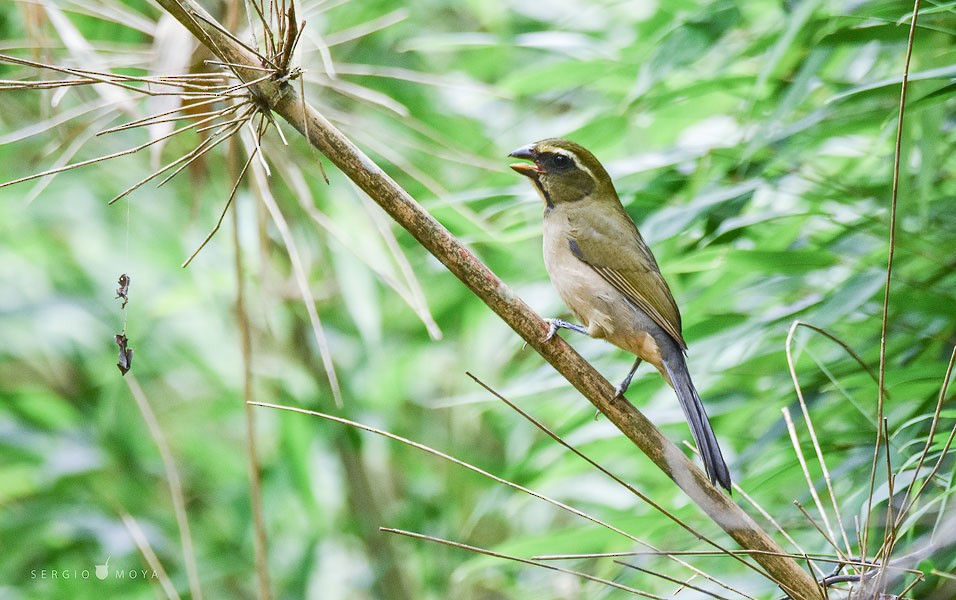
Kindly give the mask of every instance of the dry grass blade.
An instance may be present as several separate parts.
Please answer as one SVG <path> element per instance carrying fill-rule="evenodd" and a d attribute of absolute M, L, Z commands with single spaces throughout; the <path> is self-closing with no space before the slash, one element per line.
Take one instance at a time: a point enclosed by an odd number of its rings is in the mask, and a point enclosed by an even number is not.
<path fill-rule="evenodd" d="M 316 306 L 316 302 L 312 294 L 304 263 L 299 252 L 290 228 L 278 205 L 266 181 L 263 169 L 254 167 L 252 171 L 253 175 L 252 181 L 254 189 L 265 206 L 279 233 L 288 254 L 295 281 L 308 315 L 336 407 L 340 407 L 344 405 L 331 351 Z M 254 153 L 247 147 L 247 152 Z M 255 143 L 247 141 L 247 145 Z"/>
<path fill-rule="evenodd" d="M 275 125 L 268 112 L 261 111 L 258 113 L 259 119 L 259 126 L 254 128 L 251 120 L 245 121 L 250 133 L 248 140 L 253 147 L 252 154 L 258 158 L 258 162 L 265 175 L 271 177 L 271 169 L 270 169 L 261 146 L 262 137 L 268 125 Z M 285 142 L 284 137 L 281 141 Z"/>
<path fill-rule="evenodd" d="M 836 542 L 836 537 L 815 487 L 806 462 L 795 427 L 788 408 L 784 406 L 781 410 L 784 417 L 789 435 L 804 476 L 806 484 L 820 516 L 823 521 L 826 532 L 821 531 L 827 541 L 842 558 L 846 560 L 848 552 L 844 553 Z M 806 514 L 802 507 L 796 503 L 800 510 Z"/>
<path fill-rule="evenodd" d="M 241 40 L 217 21 L 208 17 L 201 12 L 196 11 L 192 11 L 187 14 L 191 20 L 195 22 L 201 21 L 214 29 L 220 34 L 249 53 L 256 56 L 261 62 L 276 71 L 280 69 L 269 59 L 261 54 L 258 50 Z M 213 50 L 219 55 L 223 54 L 222 50 L 211 36 L 208 35 L 203 37 L 203 42 L 209 42 Z M 243 78 L 238 71 L 234 71 L 241 81 Z M 246 65 L 242 65 L 241 70 L 247 70 Z M 200 29 L 204 29 L 202 25 L 199 25 Z"/>
<path fill-rule="evenodd" d="M 942 462 L 951 446 L 956 429 L 954 428 L 940 453 L 939 458 L 929 474 L 924 478 L 919 490 L 914 493 L 914 489 L 920 472 L 933 444 L 940 417 L 956 361 L 956 346 L 949 360 L 932 419 L 926 442 L 920 455 L 916 466 L 913 470 L 914 476 L 900 504 L 901 508 L 893 528 L 898 531 L 902 524 L 904 518 L 920 497 L 941 466 Z"/>
<path fill-rule="evenodd" d="M 956 427 L 949 434 L 940 449 L 940 454 L 932 468 L 923 479 L 919 477 L 919 469 L 914 470 L 914 474 L 903 501 L 899 503 L 901 507 L 896 517 L 896 521 L 892 523 L 892 511 L 887 511 L 887 530 L 882 544 L 875 555 L 884 559 L 882 565 L 888 565 L 900 536 L 904 520 L 909 514 L 930 483 L 934 480 L 956 439 Z M 928 557 L 942 545 L 950 546 L 956 518 L 951 516 L 947 522 L 943 520 L 945 510 L 939 509 L 939 518 L 928 543 L 919 544 L 914 552 L 895 560 L 894 563 L 904 565 L 904 570 L 911 573 L 918 573 L 922 576 L 921 572 L 905 568 L 905 564 L 915 564 Z M 882 567 L 879 573 L 879 589 L 888 588 L 894 581 L 885 574 L 887 567 Z M 955 348 L 947 370 L 947 377 L 940 394 L 944 397 L 956 357 Z M 920 466 L 922 465 L 935 436 L 931 434 L 919 459 Z M 945 531 L 946 541 L 937 540 L 937 535 L 940 530 Z M 911 494 L 916 482 L 922 479 L 922 483 L 917 491 Z M 933 423 L 934 430 L 938 420 L 937 416 Z M 892 487 L 887 497 L 892 498 Z M 883 580 L 889 580 L 888 584 L 883 584 Z M 908 589 L 917 583 L 912 582 Z M 918 519 L 919 515 L 913 517 Z"/>
<path fill-rule="evenodd" d="M 73 169 L 133 154 L 147 148 L 163 139 L 182 131 L 181 129 L 172 134 L 152 140 L 135 147 L 106 155 L 51 169 L 6 182 L 0 183 L 0 188 L 13 185 L 24 182 L 67 171 Z"/>
<path fill-rule="evenodd" d="M 201 600 L 202 592 L 199 580 L 197 564 L 190 531 L 182 485 L 178 469 L 163 432 L 144 392 L 134 375 L 127 373 L 126 381 L 159 452 L 162 460 L 180 536 L 183 553 L 183 560 L 187 573 L 192 597 Z M 154 554 L 153 559 L 158 564 Z"/>
<path fill-rule="evenodd" d="M 354 27 L 326 36 L 325 39 L 329 47 L 349 42 L 386 28 L 402 21 L 408 17 L 408 10 L 404 8 L 400 8 L 393 11 L 382 16 L 357 25 Z"/>
<path fill-rule="evenodd" d="M 358 249 L 354 243 L 354 238 L 328 215 L 317 207 L 311 192 L 300 169 L 295 169 L 293 165 L 277 164 L 276 168 L 293 191 L 293 195 L 299 200 L 300 207 L 310 219 L 336 241 L 340 242 L 343 247 L 351 251 L 370 269 L 375 273 L 377 277 L 391 288 L 404 300 L 410 304 L 411 299 L 408 291 L 399 279 L 378 264 L 370 260 L 362 253 L 356 252 Z"/>
<path fill-rule="evenodd" d="M 114 116 L 111 110 L 104 110 L 95 115 L 92 120 L 85 124 L 78 133 L 57 155 L 52 164 L 52 168 L 58 168 L 67 165 L 85 146 L 88 142 L 94 138 L 97 130 L 113 121 Z M 53 182 L 54 177 L 40 178 L 30 190 L 26 197 L 26 204 L 32 203 Z"/>
<path fill-rule="evenodd" d="M 364 102 L 384 108 L 402 118 L 410 117 L 410 111 L 405 105 L 388 95 L 358 84 L 340 79 L 328 78 L 320 74 L 311 78 L 307 77 L 311 83 L 317 84 L 321 88 L 334 91 L 347 98 Z"/>
<path fill-rule="evenodd" d="M 306 25 L 305 21 L 296 26 L 295 20 L 294 5 L 289 7 L 287 15 L 287 21 L 292 27 L 288 30 L 284 41 L 280 58 L 280 64 L 286 69 L 290 65 L 296 48 L 297 48 Z"/>
<path fill-rule="evenodd" d="M 266 71 L 266 73 L 257 78 L 252 79 L 248 81 L 242 81 L 229 87 L 224 90 L 224 94 L 234 94 L 242 90 L 249 90 L 261 83 L 274 79 L 275 71 Z"/>
<path fill-rule="evenodd" d="M 947 573 L 934 569 L 930 571 L 932 575 L 944 578 L 949 580 L 956 581 L 956 573 Z"/>
<path fill-rule="evenodd" d="M 155 552 L 152 548 L 146 535 L 136 520 L 127 511 L 121 510 L 120 516 L 126 528 L 150 569 L 155 573 L 163 591 L 168 599 L 173 600 L 179 600 L 180 597 L 175 587 L 162 565 Z"/>
<path fill-rule="evenodd" d="M 94 1 L 82 0 L 67 0 L 63 3 L 70 12 L 87 15 L 103 21 L 119 23 L 124 27 L 136 30 L 148 36 L 154 36 L 156 28 L 155 21 L 134 10 L 125 2 L 121 0 L 98 0 Z"/>
<path fill-rule="evenodd" d="M 363 195 L 362 204 L 370 218 L 375 225 L 407 287 L 409 297 L 407 301 L 425 326 L 430 338 L 435 341 L 442 339 L 442 331 L 434 319 L 429 308 L 423 289 L 408 259 L 402 250 L 389 222 L 375 206 Z"/>
<path fill-rule="evenodd" d="M 275 69 L 260 66 L 248 65 L 244 65 L 218 60 L 206 60 L 204 64 L 213 65 L 229 69 L 242 69 L 247 71 L 251 71 L 265 73 L 275 73 Z"/>
<path fill-rule="evenodd" d="M 104 58 L 97 53 L 90 42 L 74 23 L 68 18 L 55 2 L 45 2 L 41 5 L 50 26 L 55 31 L 62 43 L 64 49 L 70 57 L 73 63 L 86 66 L 92 69 L 98 69 L 104 66 Z M 107 102 L 116 106 L 119 110 L 131 114 L 135 114 L 134 107 L 131 96 L 118 86 L 91 85 L 92 90 Z"/>
<path fill-rule="evenodd" d="M 544 568 L 550 570 L 574 575 L 590 581 L 596 582 L 652 600 L 668 600 L 663 597 L 645 592 L 605 579 L 581 572 L 567 569 L 529 559 L 517 557 L 437 537 L 393 528 L 381 527 L 380 531 L 437 543 L 472 552 L 520 563 Z"/>
<path fill-rule="evenodd" d="M 333 79 L 336 77 L 336 66 L 332 58 L 330 49 L 323 36 L 314 30 L 304 32 L 306 38 L 319 54 L 319 61 L 325 75 Z"/>
<path fill-rule="evenodd" d="M 879 380 L 878 372 L 874 371 L 847 343 L 828 331 L 824 329 L 806 322 L 798 320 L 792 323 L 788 332 L 787 341 L 788 357 L 792 343 L 793 334 L 798 327 L 809 329 L 824 336 L 837 344 L 862 368 L 863 368 L 873 381 L 878 384 Z M 885 398 L 890 399 L 889 392 L 884 388 L 883 392 Z"/>
<path fill-rule="evenodd" d="M 436 197 L 442 197 L 448 194 L 447 188 L 439 181 L 423 170 L 415 166 L 413 162 L 407 158 L 407 153 L 396 149 L 394 143 L 385 142 L 380 135 L 357 133 L 356 138 L 372 151 L 378 154 L 387 161 L 398 167 L 404 173 L 423 185 Z"/>
<path fill-rule="evenodd" d="M 33 136 L 41 134 L 54 129 L 77 118 L 94 115 L 86 118 L 92 121 L 96 121 L 107 111 L 112 110 L 101 103 L 87 102 L 63 111 L 43 120 L 26 124 L 20 128 L 0 136 L 0 146 L 7 144 L 21 142 Z M 0 79 L 0 90 L 3 90 L 3 83 Z"/>
<path fill-rule="evenodd" d="M 791 324 L 786 341 L 786 353 L 788 366 L 804 419 L 807 426 L 818 463 L 821 469 L 831 505 L 844 545 L 844 556 L 851 554 L 851 548 L 842 519 L 842 514 L 832 484 L 832 480 L 805 400 L 796 370 L 792 354 L 792 348 L 793 336 L 796 328 L 803 323 L 798 321 Z M 831 537 L 835 539 L 835 535 L 804 463 L 801 454 L 801 463 L 809 488 L 826 527 Z M 788 430 L 795 448 L 800 447 L 788 411 L 785 414 Z M 859 358 L 848 347 L 834 337 L 816 327 L 805 325 L 813 330 L 821 333 L 840 344 L 854 357 Z"/>
<path fill-rule="evenodd" d="M 909 600 L 906 596 L 907 593 L 924 580 L 925 576 L 921 571 L 916 571 L 914 574 L 915 576 L 912 582 L 903 589 L 896 597 L 905 600 Z"/>
<path fill-rule="evenodd" d="M 245 0 L 248 30 L 253 38 L 253 46 L 259 47 L 257 31 L 261 31 L 264 49 L 262 53 L 241 41 L 224 27 L 200 16 L 232 40 L 237 42 L 250 52 L 260 57 L 271 77 L 278 81 L 296 77 L 298 73 L 293 74 L 290 66 L 293 55 L 305 24 L 297 22 L 294 2 L 269 0 L 268 11 L 263 10 L 263 0 Z M 237 67 L 241 70 L 247 70 L 247 66 L 230 64 L 231 67 Z M 252 20 L 254 14 L 258 23 Z"/>
<path fill-rule="evenodd" d="M 292 161 L 281 161 L 274 166 L 280 175 L 293 192 L 303 212 L 328 234 L 366 265 L 384 283 L 409 305 L 425 326 L 432 340 L 441 339 L 442 333 L 430 312 L 424 293 L 411 265 L 401 248 L 387 220 L 365 195 L 358 192 L 357 196 L 384 243 L 398 272 L 398 276 L 376 261 L 371 259 L 354 244 L 354 238 L 330 217 L 318 208 L 310 188 L 301 169 Z"/>
<path fill-rule="evenodd" d="M 565 554 L 553 555 L 539 555 L 532 557 L 537 560 L 558 560 L 592 558 L 614 558 L 647 555 L 660 556 L 670 555 L 677 556 L 693 556 L 714 557 L 723 555 L 727 552 L 715 550 L 661 550 L 657 551 L 638 551 L 599 553 Z M 813 553 L 785 553 L 780 555 L 800 561 L 810 560 L 818 563 L 866 568 L 877 566 L 872 563 L 866 563 L 852 559 L 847 561 L 828 555 Z M 728 552 L 739 555 L 749 556 L 766 553 L 761 551 L 741 549 Z"/>
<path fill-rule="evenodd" d="M 224 121 L 213 123 L 196 129 L 196 133 L 204 133 L 208 131 L 214 132 L 195 148 L 178 159 L 172 162 L 170 166 L 179 165 L 174 171 L 160 182 L 157 186 L 162 186 L 191 164 L 195 160 L 199 158 L 223 142 L 229 139 L 239 131 L 254 118 L 257 109 L 252 105 L 245 107 L 245 111 L 237 117 Z"/>
<path fill-rule="evenodd" d="M 271 55 L 274 55 L 275 49 L 275 44 L 270 21 L 264 14 L 261 0 L 245 0 L 244 4 L 246 8 L 245 12 L 248 25 L 248 31 L 253 39 L 253 43 L 255 47 L 260 47 L 257 34 L 260 26 L 263 33 L 266 52 Z M 253 20 L 253 15 L 258 16 L 259 28 Z M 280 22 L 279 27 L 282 27 Z"/>
<path fill-rule="evenodd" d="M 647 545 L 638 538 L 618 528 L 580 510 L 521 485 L 500 477 L 462 460 L 423 444 L 384 430 L 350 420 L 319 412 L 294 407 L 254 401 L 251 405 L 293 412 L 316 417 L 335 422 L 382 436 L 415 448 L 469 470 L 482 476 L 543 501 L 551 505 L 603 527 L 635 543 Z"/>
<path fill-rule="evenodd" d="M 339 62 L 336 66 L 336 73 L 342 75 L 353 75 L 386 78 L 460 91 L 472 94 L 479 94 L 501 99 L 511 99 L 513 95 L 484 84 L 478 81 L 467 79 L 454 80 L 444 75 L 406 68 L 354 63 L 347 64 Z"/>

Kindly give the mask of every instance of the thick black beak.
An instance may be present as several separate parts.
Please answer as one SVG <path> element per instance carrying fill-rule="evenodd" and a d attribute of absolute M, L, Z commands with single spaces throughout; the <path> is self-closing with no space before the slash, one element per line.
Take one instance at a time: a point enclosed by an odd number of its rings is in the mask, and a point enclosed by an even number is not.
<path fill-rule="evenodd" d="M 517 172 L 528 177 L 536 179 L 542 171 L 536 164 L 520 163 L 514 163 L 508 166 Z M 516 158 L 534 161 L 535 157 L 534 149 L 534 145 L 530 144 L 519 148 L 511 152 L 508 156 Z"/>
<path fill-rule="evenodd" d="M 533 151 L 534 145 L 530 144 L 519 148 L 511 152 L 508 156 L 521 159 L 534 160 L 535 155 Z"/>

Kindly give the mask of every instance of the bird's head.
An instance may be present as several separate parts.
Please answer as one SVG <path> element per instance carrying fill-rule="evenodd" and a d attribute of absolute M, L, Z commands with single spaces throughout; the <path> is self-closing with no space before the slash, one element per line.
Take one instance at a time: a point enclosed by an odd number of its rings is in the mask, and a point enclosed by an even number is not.
<path fill-rule="evenodd" d="M 554 138 L 536 142 L 512 151 L 509 156 L 531 161 L 531 163 L 516 163 L 509 165 L 513 170 L 530 178 L 541 195 L 547 207 L 551 208 L 558 204 L 578 201 L 592 196 L 597 198 L 608 197 L 617 198 L 611 179 L 604 168 L 591 152 L 576 143 L 567 140 Z"/>

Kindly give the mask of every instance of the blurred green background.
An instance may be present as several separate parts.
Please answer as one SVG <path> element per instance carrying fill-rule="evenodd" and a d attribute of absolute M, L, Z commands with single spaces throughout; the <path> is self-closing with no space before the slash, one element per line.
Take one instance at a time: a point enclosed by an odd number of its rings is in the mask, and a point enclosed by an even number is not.
<path fill-rule="evenodd" d="M 503 393 L 585 453 L 720 544 L 732 543 L 627 441 L 498 319 L 289 127 L 281 123 L 288 146 L 271 130 L 264 149 L 271 176 L 247 174 L 219 231 L 187 269 L 179 268 L 216 224 L 246 154 L 239 145 L 223 144 L 162 187 L 150 183 L 110 207 L 109 199 L 196 145 L 199 134 L 177 136 L 162 147 L 0 190 L 0 598 L 205 597 L 484 599 L 624 597 L 625 592 L 577 577 L 378 531 L 385 525 L 520 556 L 646 550 L 626 537 L 409 446 L 318 418 L 254 408 L 270 584 L 257 580 L 243 385 L 248 373 L 254 400 L 322 411 L 402 435 L 585 511 L 662 550 L 711 549 L 564 449 L 469 379 L 466 370 Z M 792 502 L 796 499 L 821 524 L 780 411 L 790 409 L 816 491 L 826 491 L 789 373 L 784 343 L 797 319 L 830 331 L 877 369 L 897 117 L 911 6 L 887 1 L 465 2 L 350 0 L 298 4 L 307 25 L 299 49 L 306 96 L 543 316 L 565 311 L 547 280 L 540 254 L 540 204 L 530 186 L 507 168 L 509 150 L 538 139 L 562 135 L 587 146 L 603 161 L 667 276 L 682 311 L 689 363 L 737 482 L 792 538 L 785 548 L 833 557 L 838 553 Z M 950 399 L 934 431 L 930 425 L 956 339 L 956 117 L 956 22 L 953 3 L 924 3 L 917 27 L 902 142 L 899 204 L 886 352 L 887 423 L 892 494 L 882 453 L 871 495 L 870 476 L 877 425 L 877 384 L 838 344 L 805 328 L 793 335 L 794 363 L 839 505 L 824 504 L 843 551 L 860 557 L 860 528 L 869 521 L 867 558 L 888 535 L 885 515 L 902 509 L 906 484 L 928 477 L 915 463 L 927 442 L 931 467 L 946 447 L 956 414 Z M 202 53 L 149 1 L 50 2 L 0 5 L 1 52 L 40 62 L 139 75 L 207 70 Z M 157 133 L 141 129 L 95 137 L 99 130 L 176 107 L 103 85 L 26 91 L 7 85 L 0 94 L 0 179 L 5 181 L 143 144 Z M 898 529 L 894 557 L 926 578 L 907 597 L 948 599 L 956 596 L 952 451 Z M 646 366 L 627 396 L 675 441 L 690 439 L 672 391 Z M 679 585 L 600 557 L 554 563 L 668 598 Z M 687 557 L 687 561 L 757 599 L 783 593 L 729 557 Z M 632 357 L 602 342 L 575 336 L 568 339 L 614 383 L 625 374 Z M 338 408 L 291 260 L 301 261 L 342 393 Z M 620 559 L 732 598 L 743 598 L 660 556 Z M 63 74 L 0 62 L 0 80 L 64 79 Z M 124 329 L 135 352 L 131 374 L 119 376 L 113 336 Z M 221 18 L 245 24 L 241 3 L 204 3 Z M 113 296 L 121 272 L 133 278 L 127 310 Z M 889 592 L 902 591 L 916 576 L 895 570 Z M 241 329 L 249 330 L 252 360 L 244 368 Z M 188 533 L 170 491 L 181 487 Z M 109 576 L 100 582 L 93 569 L 109 558 Z M 163 566 L 154 577 L 145 549 Z M 267 191 L 287 226 L 278 225 Z M 688 588 L 679 598 L 706 597 Z"/>

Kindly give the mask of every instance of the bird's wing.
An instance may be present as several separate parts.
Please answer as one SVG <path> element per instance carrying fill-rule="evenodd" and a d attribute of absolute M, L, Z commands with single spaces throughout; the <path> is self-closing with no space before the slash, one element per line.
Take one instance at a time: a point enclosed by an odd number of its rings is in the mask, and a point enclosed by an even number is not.
<path fill-rule="evenodd" d="M 622 207 L 619 211 L 592 211 L 570 218 L 571 230 L 569 241 L 570 249 L 576 257 L 589 265 L 604 279 L 636 306 L 645 312 L 683 348 L 687 348 L 681 332 L 681 318 L 670 289 L 661 274 L 655 259 L 632 221 Z"/>

